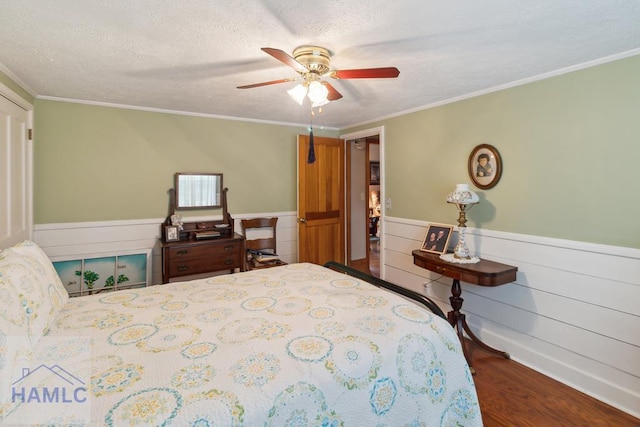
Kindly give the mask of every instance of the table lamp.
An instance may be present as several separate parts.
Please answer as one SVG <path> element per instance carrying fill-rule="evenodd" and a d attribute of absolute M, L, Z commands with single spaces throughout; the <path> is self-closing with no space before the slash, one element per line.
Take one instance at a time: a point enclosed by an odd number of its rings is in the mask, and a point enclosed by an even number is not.
<path fill-rule="evenodd" d="M 469 190 L 468 184 L 457 184 L 455 190 L 447 196 L 447 203 L 451 203 L 456 205 L 459 211 L 458 224 L 458 241 L 454 249 L 454 257 L 460 259 L 470 259 L 469 249 L 468 249 L 465 238 L 466 218 L 466 213 L 471 207 L 479 202 L 479 198 L 477 194 Z"/>

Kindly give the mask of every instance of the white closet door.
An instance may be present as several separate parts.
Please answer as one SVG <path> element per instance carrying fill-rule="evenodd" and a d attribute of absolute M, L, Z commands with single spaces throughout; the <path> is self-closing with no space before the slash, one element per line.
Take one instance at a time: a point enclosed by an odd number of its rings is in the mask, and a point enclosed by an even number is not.
<path fill-rule="evenodd" d="M 32 107 L 18 105 L 25 103 L 18 100 L 14 102 L 6 93 L 11 91 L 4 87 L 0 87 L 0 247 L 4 248 L 25 239 L 32 239 L 33 225 L 33 180 L 32 159 L 33 155 L 32 142 L 27 137 L 27 132 L 31 125 L 31 115 Z"/>

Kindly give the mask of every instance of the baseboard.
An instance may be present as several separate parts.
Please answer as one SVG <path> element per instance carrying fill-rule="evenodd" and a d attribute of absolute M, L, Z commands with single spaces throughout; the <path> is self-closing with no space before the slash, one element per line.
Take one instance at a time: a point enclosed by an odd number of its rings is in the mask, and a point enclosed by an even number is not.
<path fill-rule="evenodd" d="M 468 320 L 469 325 L 476 335 L 484 341 L 490 342 L 492 347 L 508 352 L 511 356 L 511 360 L 515 361 L 559 382 L 590 396 L 624 412 L 640 418 L 640 408 L 638 404 L 640 400 L 637 391 L 629 390 L 621 390 L 618 385 L 606 381 L 601 377 L 597 377 L 538 350 L 517 340 L 513 340 L 502 334 L 496 333 L 473 322 L 473 318 L 471 316 Z M 616 396 L 611 400 L 610 396 Z M 540 343 L 531 343 L 535 345 Z"/>

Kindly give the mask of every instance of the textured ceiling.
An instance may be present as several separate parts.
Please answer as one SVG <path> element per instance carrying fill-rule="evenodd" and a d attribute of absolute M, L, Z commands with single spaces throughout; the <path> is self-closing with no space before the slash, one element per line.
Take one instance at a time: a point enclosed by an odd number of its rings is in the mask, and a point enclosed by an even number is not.
<path fill-rule="evenodd" d="M 317 44 L 333 52 L 332 69 L 345 69 L 396 66 L 402 74 L 396 79 L 330 80 L 345 97 L 327 105 L 314 118 L 314 126 L 342 128 L 439 103 L 613 56 L 622 57 L 640 53 L 640 0 L 480 0 L 469 2 L 430 0 L 348 0 L 301 1 L 197 0 L 3 0 L 0 4 L 0 69 L 37 96 L 60 98 L 289 123 L 309 124 L 310 106 L 298 106 L 285 93 L 295 82 L 239 91 L 236 86 L 297 76 L 295 71 L 259 50 L 263 47 L 278 48 L 290 53 L 300 45 Z"/>

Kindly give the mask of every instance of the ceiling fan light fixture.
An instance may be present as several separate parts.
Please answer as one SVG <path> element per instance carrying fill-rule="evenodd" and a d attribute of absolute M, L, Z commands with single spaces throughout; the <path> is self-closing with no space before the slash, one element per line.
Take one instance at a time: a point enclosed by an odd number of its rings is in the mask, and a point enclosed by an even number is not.
<path fill-rule="evenodd" d="M 392 67 L 340 70 L 332 70 L 330 62 L 332 54 L 328 49 L 317 46 L 300 46 L 293 51 L 293 57 L 280 49 L 266 47 L 261 50 L 293 69 L 300 75 L 296 78 L 287 78 L 246 85 L 238 86 L 237 89 L 247 89 L 289 82 L 302 79 L 303 82 L 287 92 L 295 102 L 302 106 L 306 95 L 310 98 L 313 107 L 319 107 L 329 102 L 338 100 L 344 97 L 330 83 L 321 80 L 325 78 L 342 79 L 397 78 L 400 72 L 396 67 Z"/>
<path fill-rule="evenodd" d="M 304 99 L 307 94 L 307 88 L 306 86 L 302 84 L 298 84 L 293 88 L 287 91 L 287 92 L 292 99 L 300 105 L 302 105 L 304 101 Z"/>
<path fill-rule="evenodd" d="M 317 101 L 313 101 L 312 104 L 312 108 L 320 107 L 327 104 L 329 101 L 328 99 L 324 99 L 324 100 Z"/>
<path fill-rule="evenodd" d="M 314 81 L 309 84 L 308 97 L 312 101 L 313 107 L 318 107 L 327 104 L 329 101 L 327 97 L 329 92 L 325 85 L 324 85 L 318 81 Z"/>

